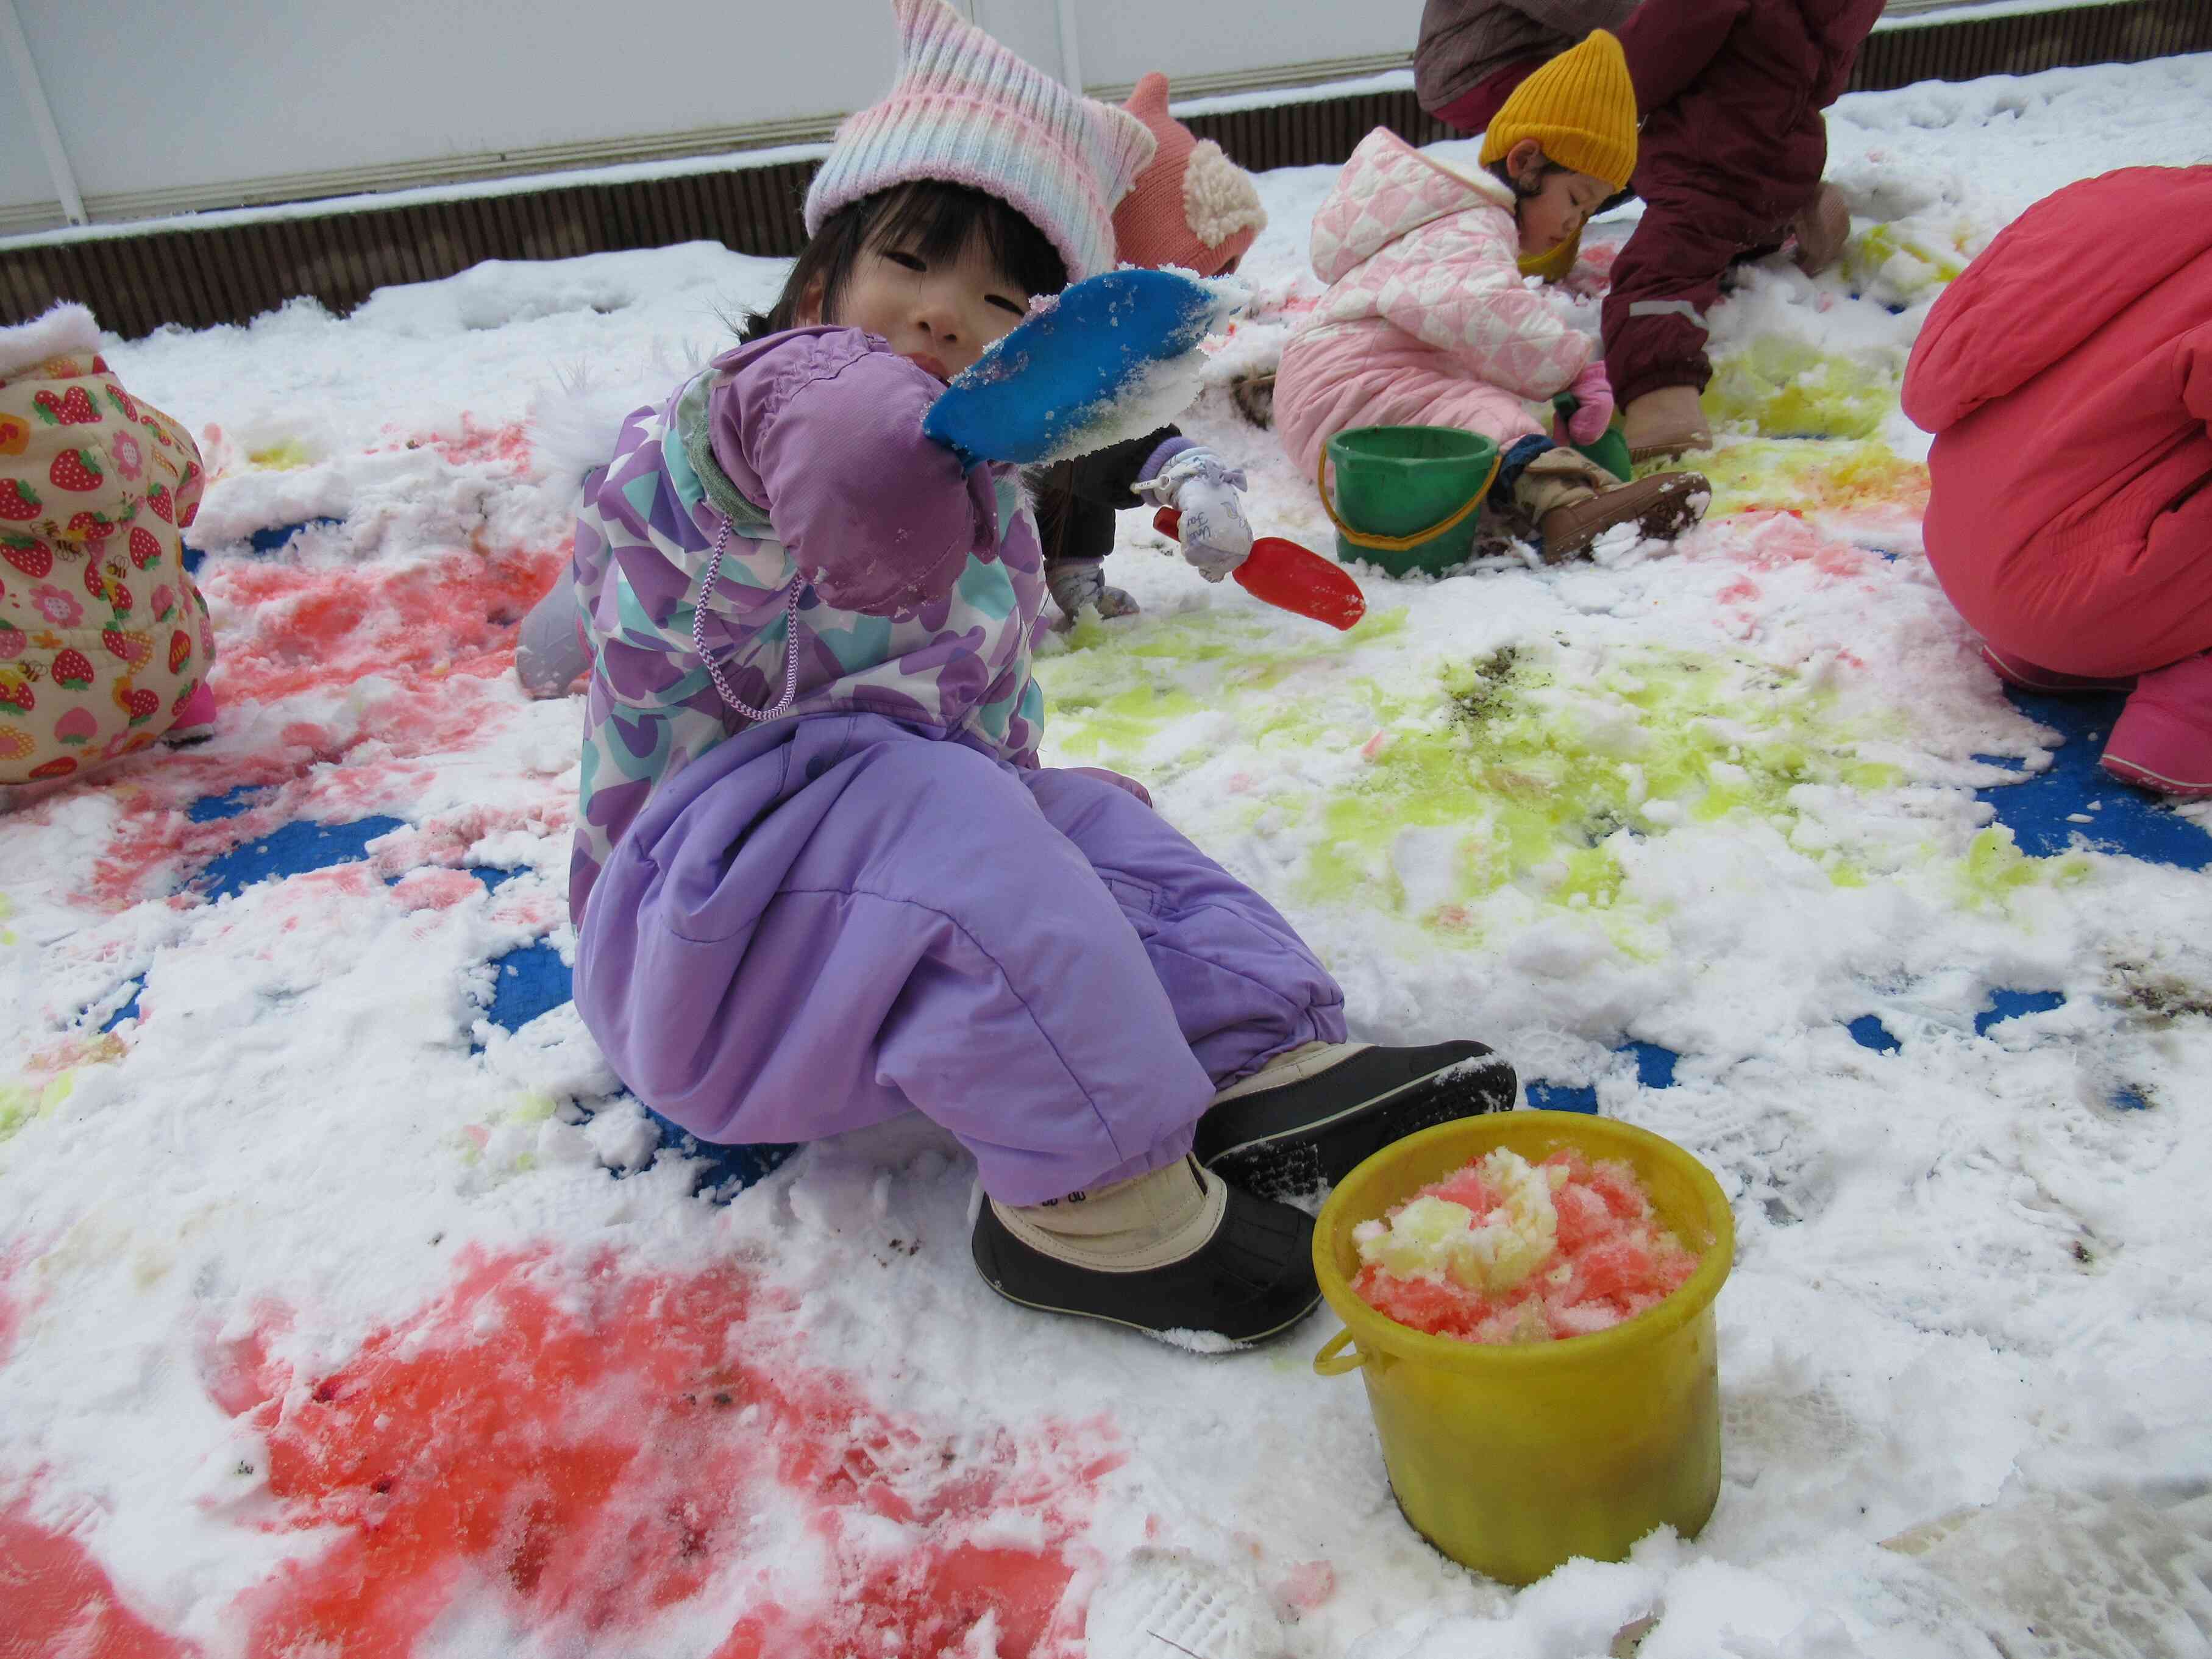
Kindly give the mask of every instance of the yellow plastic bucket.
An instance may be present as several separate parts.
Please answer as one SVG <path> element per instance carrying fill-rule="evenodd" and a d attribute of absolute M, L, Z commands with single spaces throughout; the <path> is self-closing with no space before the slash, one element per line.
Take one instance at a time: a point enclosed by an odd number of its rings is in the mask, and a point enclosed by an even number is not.
<path fill-rule="evenodd" d="M 1662 1523 L 1692 1536 L 1710 1517 L 1720 1489 L 1719 1407 L 1713 1303 L 1732 1266 L 1733 1218 L 1717 1181 L 1698 1161 L 1668 1140 L 1627 1124 L 1571 1112 L 1522 1110 L 1461 1120 L 1410 1136 L 1364 1160 L 1335 1188 L 1319 1217 L 1312 1249 L 1322 1293 L 1346 1327 L 1315 1356 L 1314 1369 L 1324 1376 L 1362 1370 L 1390 1485 L 1410 1524 L 1454 1560 L 1507 1583 L 1530 1583 L 1573 1557 L 1621 1560 L 1638 1540 Z M 1656 1307 L 1607 1331 L 1550 1342 L 1500 1346 L 1468 1343 L 1415 1331 L 1370 1308 L 1351 1287 L 1360 1265 L 1352 1231 L 1470 1160 L 1506 1146 L 1534 1162 L 1564 1146 L 1632 1166 L 1663 1223 L 1703 1258 L 1689 1280 Z"/>

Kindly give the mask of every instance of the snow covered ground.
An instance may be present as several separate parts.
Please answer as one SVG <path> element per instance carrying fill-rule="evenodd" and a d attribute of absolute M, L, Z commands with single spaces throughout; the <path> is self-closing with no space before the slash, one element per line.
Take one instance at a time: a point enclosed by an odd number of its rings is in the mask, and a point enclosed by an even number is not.
<path fill-rule="evenodd" d="M 378 295 L 343 321 L 302 301 L 245 327 L 162 334 L 111 352 L 130 389 L 203 431 L 213 483 L 196 532 L 222 642 L 222 735 L 0 819 L 0 1651 L 47 1656 L 1079 1655 L 1091 1591 L 1140 1546 L 1188 1552 L 1264 1597 L 1296 1659 L 1518 1659 L 1640 1650 L 1644 1659 L 2208 1652 L 2212 1290 L 2199 1203 L 2212 1176 L 2212 813 L 2166 814 L 2084 769 L 2110 705 L 2077 715 L 2067 744 L 2000 694 L 1918 555 L 1922 442 L 1896 412 L 1895 386 L 1924 307 L 2011 215 L 2058 185 L 2118 165 L 2212 160 L 2212 56 L 1847 98 L 1832 115 L 1832 169 L 1858 214 L 1850 264 L 1821 281 L 1761 268 L 1720 308 L 1715 514 L 1670 557 L 1616 546 L 1593 565 L 1367 584 L 1369 621 L 1341 636 L 1198 580 L 1132 513 L 1109 573 L 1146 610 L 1052 647 L 1048 759 L 1133 772 L 1176 823 L 1288 911 L 1346 984 L 1358 1037 L 1490 1040 L 1548 1102 L 1595 1105 L 1695 1151 L 1735 1200 L 1740 1253 L 1719 1304 L 1725 1486 L 1708 1529 L 1511 1593 L 1455 1568 L 1405 1527 L 1389 1498 L 1361 1389 L 1310 1371 L 1326 1315 L 1272 1349 L 1210 1359 L 997 1302 L 968 1263 L 972 1172 L 955 1145 L 918 1121 L 808 1150 L 726 1203 L 695 1193 L 702 1166 L 664 1152 L 557 996 L 579 707 L 525 702 L 508 675 L 514 623 L 565 557 L 566 514 L 521 422 L 556 377 L 662 385 L 775 287 L 781 266 L 703 245 L 476 271 Z M 1273 225 L 1247 264 L 1262 302 L 1227 340 L 1188 428 L 1251 466 L 1258 526 L 1328 547 L 1314 490 L 1230 404 L 1223 381 L 1270 362 L 1311 283 L 1303 247 L 1328 169 L 1267 176 Z M 263 860 L 324 867 L 244 885 Z"/>

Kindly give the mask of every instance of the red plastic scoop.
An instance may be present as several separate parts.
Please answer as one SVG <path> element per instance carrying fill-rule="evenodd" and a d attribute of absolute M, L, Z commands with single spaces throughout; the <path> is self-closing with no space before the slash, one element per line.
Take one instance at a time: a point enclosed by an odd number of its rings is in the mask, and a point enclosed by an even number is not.
<path fill-rule="evenodd" d="M 1350 629 L 1364 616 L 1365 602 L 1355 580 L 1338 564 L 1297 544 L 1279 537 L 1255 538 L 1249 556 L 1231 574 L 1239 586 L 1264 602 L 1324 623 L 1340 629 Z M 1155 512 L 1154 528 L 1170 538 L 1178 534 L 1179 513 L 1170 507 Z"/>

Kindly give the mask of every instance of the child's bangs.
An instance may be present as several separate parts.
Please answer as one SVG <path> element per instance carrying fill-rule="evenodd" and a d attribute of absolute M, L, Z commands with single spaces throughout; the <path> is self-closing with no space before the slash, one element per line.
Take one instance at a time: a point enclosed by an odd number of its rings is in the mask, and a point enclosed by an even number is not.
<path fill-rule="evenodd" d="M 995 197 L 967 186 L 934 180 L 918 180 L 884 191 L 867 233 L 868 246 L 878 250 L 899 248 L 914 253 L 929 264 L 957 259 L 972 240 L 977 240 L 1000 275 L 1032 295 L 1056 293 L 1067 283 L 1065 263 L 1047 237 L 1019 211 Z"/>

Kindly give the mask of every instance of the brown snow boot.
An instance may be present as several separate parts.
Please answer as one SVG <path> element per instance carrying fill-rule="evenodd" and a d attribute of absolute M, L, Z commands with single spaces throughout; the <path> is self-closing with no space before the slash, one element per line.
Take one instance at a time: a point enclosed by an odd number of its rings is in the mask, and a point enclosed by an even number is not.
<path fill-rule="evenodd" d="M 1703 413 L 1698 388 L 1689 384 L 1661 387 L 1634 398 L 1623 410 L 1624 434 L 1632 462 L 1671 458 L 1688 451 L 1711 447 L 1711 432 Z"/>
<path fill-rule="evenodd" d="M 1571 450 L 1554 448 L 1530 461 L 1514 486 L 1515 501 L 1534 524 L 1547 562 L 1559 562 L 1584 552 L 1599 536 L 1616 525 L 1635 522 L 1645 538 L 1671 540 L 1698 521 L 1710 499 L 1711 485 L 1702 475 L 1686 472 L 1660 473 L 1624 483 L 1611 483 L 1611 474 Z"/>

